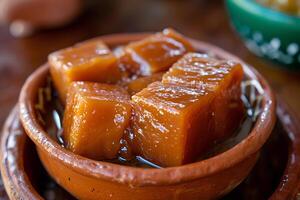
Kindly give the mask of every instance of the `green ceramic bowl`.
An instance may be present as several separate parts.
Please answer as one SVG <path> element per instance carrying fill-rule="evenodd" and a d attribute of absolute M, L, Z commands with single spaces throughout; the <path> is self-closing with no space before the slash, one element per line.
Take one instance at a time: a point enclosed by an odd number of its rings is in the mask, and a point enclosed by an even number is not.
<path fill-rule="evenodd" d="M 300 17 L 296 16 L 292 16 L 263 6 L 259 4 L 254 0 L 226 0 L 226 4 L 233 26 L 243 40 L 249 50 L 259 56 L 267 58 L 280 63 L 283 66 L 293 69 L 300 69 Z"/>

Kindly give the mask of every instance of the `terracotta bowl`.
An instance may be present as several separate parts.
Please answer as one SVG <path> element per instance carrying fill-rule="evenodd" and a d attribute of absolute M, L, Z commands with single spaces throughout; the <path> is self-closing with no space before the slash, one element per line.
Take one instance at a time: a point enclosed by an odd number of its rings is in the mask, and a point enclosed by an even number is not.
<path fill-rule="evenodd" d="M 160 169 L 147 169 L 131 167 L 105 162 L 92 160 L 76 155 L 64 148 L 51 138 L 38 122 L 34 106 L 37 98 L 38 89 L 43 86 L 49 73 L 49 68 L 47 63 L 35 71 L 27 80 L 23 87 L 20 95 L 19 104 L 20 118 L 26 132 L 31 139 L 35 144 L 40 158 L 44 166 L 48 172 L 56 182 L 76 197 L 80 199 L 120 199 L 124 200 L 139 199 L 147 200 L 160 199 L 212 199 L 220 197 L 226 194 L 236 187 L 249 173 L 256 162 L 261 148 L 268 138 L 273 128 L 275 121 L 275 98 L 267 82 L 252 68 L 236 57 L 214 46 L 190 39 L 192 43 L 199 52 L 204 52 L 215 55 L 220 58 L 235 60 L 243 64 L 245 75 L 248 79 L 253 79 L 258 81 L 261 85 L 264 91 L 262 103 L 262 111 L 254 125 L 253 129 L 246 138 L 232 148 L 222 153 L 208 159 L 193 163 L 177 167 L 172 167 Z M 127 43 L 144 37 L 148 34 L 120 34 L 101 37 L 100 38 L 110 46 L 114 46 Z"/>

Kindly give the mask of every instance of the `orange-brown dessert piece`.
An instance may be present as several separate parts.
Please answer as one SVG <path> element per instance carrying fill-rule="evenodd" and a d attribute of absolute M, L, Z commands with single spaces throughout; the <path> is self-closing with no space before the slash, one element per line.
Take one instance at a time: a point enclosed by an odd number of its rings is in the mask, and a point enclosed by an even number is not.
<path fill-rule="evenodd" d="M 164 73 L 157 73 L 149 76 L 143 77 L 141 77 L 131 81 L 126 85 L 127 90 L 131 96 L 132 95 L 133 95 L 140 91 L 146 87 L 151 83 L 155 82 L 156 81 L 161 81 L 163 74 Z"/>
<path fill-rule="evenodd" d="M 192 89 L 170 84 L 164 84 L 160 82 L 156 82 L 151 84 L 140 92 L 131 97 L 135 104 L 134 109 L 134 121 L 133 126 L 134 134 L 134 148 L 138 149 L 137 153 L 149 160 L 161 166 L 176 166 L 193 161 L 196 157 L 208 147 L 211 140 L 211 129 L 210 125 L 211 109 L 211 103 L 215 95 L 205 88 L 201 89 Z"/>
<path fill-rule="evenodd" d="M 83 82 L 72 82 L 69 88 L 63 122 L 63 129 L 64 127 L 63 137 L 67 148 L 77 154 L 93 159 L 111 159 L 117 156 L 120 146 L 120 141 L 124 132 L 129 125 L 130 122 L 131 110 L 130 98 L 127 91 L 117 86 L 99 83 Z"/>
<path fill-rule="evenodd" d="M 134 146 L 138 148 L 138 153 L 155 163 L 164 166 L 175 166 L 180 165 L 194 161 L 210 147 L 216 140 L 220 140 L 232 135 L 234 131 L 240 124 L 243 114 L 243 105 L 240 98 L 241 93 L 240 89 L 240 85 L 243 75 L 243 71 L 241 65 L 230 61 L 221 61 L 195 53 L 191 53 L 186 55 L 171 67 L 171 69 L 163 77 L 162 82 L 156 82 L 151 84 L 146 88 L 132 97 L 134 104 L 134 131 L 135 137 L 134 142 Z"/>
<path fill-rule="evenodd" d="M 194 53 L 189 53 L 172 66 L 168 72 L 163 76 L 162 83 L 170 83 L 192 88 L 200 88 L 204 86 L 214 92 L 216 96 L 213 104 L 214 132 L 216 140 L 220 140 L 230 136 L 240 123 L 244 115 L 244 107 L 241 98 L 241 91 L 240 86 L 243 76 L 243 72 L 242 67 L 239 63 L 211 58 L 204 54 Z"/>
<path fill-rule="evenodd" d="M 50 54 L 48 60 L 49 60 L 50 68 L 51 75 L 61 100 L 65 102 L 67 90 L 68 87 L 72 81 L 90 81 L 108 83 L 114 83 L 118 81 L 121 77 L 121 73 L 118 67 L 116 58 L 109 49 L 102 41 L 96 40 L 93 40 L 81 43 L 80 43 L 72 47 L 60 50 L 56 52 Z"/>
<path fill-rule="evenodd" d="M 194 49 L 187 39 L 185 39 L 182 35 L 171 29 L 164 29 L 161 33 L 157 33 L 139 41 L 133 42 L 129 44 L 123 48 L 119 49 L 116 52 L 119 62 L 120 67 L 127 71 L 130 75 L 145 76 L 158 72 L 166 71 L 168 68 L 186 53 L 194 50 Z"/>

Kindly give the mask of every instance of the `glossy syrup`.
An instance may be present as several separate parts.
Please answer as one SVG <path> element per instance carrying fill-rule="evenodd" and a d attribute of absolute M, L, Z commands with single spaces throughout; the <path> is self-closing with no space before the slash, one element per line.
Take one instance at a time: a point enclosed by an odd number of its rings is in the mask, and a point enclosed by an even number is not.
<path fill-rule="evenodd" d="M 201 156 L 198 160 L 202 160 L 214 156 L 227 150 L 231 148 L 247 137 L 251 130 L 260 112 L 260 107 L 262 96 L 263 91 L 260 86 L 258 82 L 254 81 L 243 81 L 241 86 L 242 88 L 242 97 L 246 111 L 244 119 L 240 126 L 232 136 L 225 140 L 221 142 L 216 142 L 209 150 L 206 154 Z M 62 122 L 63 116 L 63 106 L 59 101 L 56 93 L 51 93 L 51 100 L 47 101 L 43 100 L 43 106 L 37 106 L 37 111 L 38 117 L 51 137 L 64 147 Z M 119 164 L 123 165 L 139 167 L 148 168 L 161 168 L 161 167 L 145 159 L 140 156 L 134 156 L 127 160 L 120 152 L 118 158 L 111 160 L 105 160 L 105 161 Z M 47 89 L 52 86 L 48 86 L 42 89 Z M 123 151 L 127 151 L 127 149 L 123 149 Z M 43 109 L 38 108 L 42 107 Z M 54 91 L 53 89 L 50 91 Z"/>

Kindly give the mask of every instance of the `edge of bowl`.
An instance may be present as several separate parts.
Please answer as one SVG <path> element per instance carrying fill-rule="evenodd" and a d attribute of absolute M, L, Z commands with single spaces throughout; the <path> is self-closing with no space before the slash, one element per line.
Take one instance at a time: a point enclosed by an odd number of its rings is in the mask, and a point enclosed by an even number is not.
<path fill-rule="evenodd" d="M 23 158 L 19 160 L 15 159 L 19 156 L 23 157 L 24 152 L 23 151 L 25 147 L 27 137 L 20 128 L 22 126 L 20 121 L 16 122 L 16 117 L 19 118 L 19 109 L 17 104 L 11 111 L 3 126 L 1 138 L 1 147 L 0 156 L 2 164 L 1 165 L 1 170 L 2 180 L 7 193 L 8 197 L 13 200 L 26 199 L 31 199 L 42 200 L 42 197 L 37 193 L 24 169 L 24 162 Z M 11 132 L 15 133 L 13 137 L 11 136 Z"/>

